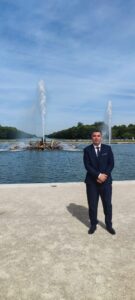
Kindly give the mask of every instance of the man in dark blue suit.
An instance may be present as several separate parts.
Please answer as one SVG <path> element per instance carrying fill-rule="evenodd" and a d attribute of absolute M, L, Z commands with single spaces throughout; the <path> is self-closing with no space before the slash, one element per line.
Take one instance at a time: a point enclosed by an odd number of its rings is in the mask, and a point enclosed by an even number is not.
<path fill-rule="evenodd" d="M 110 146 L 101 143 L 102 139 L 102 135 L 100 131 L 94 131 L 91 136 L 93 143 L 84 149 L 84 164 L 87 171 L 86 177 L 85 179 L 87 195 L 89 211 L 89 215 L 91 226 L 88 232 L 89 234 L 93 234 L 95 232 L 97 223 L 98 223 L 97 217 L 97 213 L 99 197 L 100 196 L 102 201 L 105 218 L 106 228 L 109 233 L 114 234 L 116 233 L 112 226 L 112 202 L 111 204 L 112 196 L 112 181 L 111 172 L 114 167 L 114 159 L 112 151 Z"/>

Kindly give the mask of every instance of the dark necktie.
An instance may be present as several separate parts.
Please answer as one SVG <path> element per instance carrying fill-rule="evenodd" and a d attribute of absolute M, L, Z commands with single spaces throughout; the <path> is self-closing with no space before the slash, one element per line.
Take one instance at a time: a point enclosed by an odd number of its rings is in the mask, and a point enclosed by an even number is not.
<path fill-rule="evenodd" d="M 96 147 L 97 151 L 97 157 L 99 157 L 100 152 L 100 148 L 98 147 Z"/>

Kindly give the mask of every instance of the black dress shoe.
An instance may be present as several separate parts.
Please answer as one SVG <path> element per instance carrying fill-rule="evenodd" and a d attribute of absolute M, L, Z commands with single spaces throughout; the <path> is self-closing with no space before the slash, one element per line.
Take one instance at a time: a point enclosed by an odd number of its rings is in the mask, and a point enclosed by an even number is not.
<path fill-rule="evenodd" d="M 106 227 L 107 230 L 110 234 L 115 235 L 116 234 L 115 230 L 111 227 Z"/>
<path fill-rule="evenodd" d="M 95 232 L 96 228 L 96 226 L 91 226 L 89 230 L 88 229 L 88 234 L 93 234 Z"/>

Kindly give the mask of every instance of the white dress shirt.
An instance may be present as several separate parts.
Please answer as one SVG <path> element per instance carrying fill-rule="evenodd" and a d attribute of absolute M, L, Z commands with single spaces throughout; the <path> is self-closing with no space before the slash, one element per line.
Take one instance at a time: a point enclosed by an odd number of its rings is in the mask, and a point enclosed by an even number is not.
<path fill-rule="evenodd" d="M 101 144 L 98 145 L 94 145 L 95 153 L 96 151 L 96 156 L 98 156 L 97 150 L 98 152 L 97 147 L 98 147 L 100 152 L 101 148 Z"/>

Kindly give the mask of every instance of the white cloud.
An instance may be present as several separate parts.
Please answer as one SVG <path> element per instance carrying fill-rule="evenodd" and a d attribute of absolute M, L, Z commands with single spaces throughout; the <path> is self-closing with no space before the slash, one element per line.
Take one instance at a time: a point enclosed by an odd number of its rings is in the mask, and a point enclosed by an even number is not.
<path fill-rule="evenodd" d="M 125 123 L 134 122 L 133 111 L 135 110 L 134 97 L 135 67 L 134 51 L 135 53 L 134 31 L 135 21 L 132 6 L 135 8 L 135 4 L 127 3 L 121 4 L 116 1 L 111 2 L 103 1 L 100 4 L 99 1 L 80 1 L 76 0 L 66 3 L 62 0 L 56 1 L 36 1 L 30 0 L 28 3 L 20 1 L 10 1 L 8 5 L 1 9 L 2 15 L 2 25 L 0 29 L 1 37 L 0 39 L 2 47 L 0 49 L 1 62 L 0 85 L 0 110 L 3 114 L 2 121 L 18 126 L 21 119 L 24 120 L 26 112 L 32 107 L 38 97 L 37 86 L 40 79 L 44 79 L 47 90 L 47 111 L 46 124 L 49 131 L 55 129 L 61 129 L 81 121 L 85 123 L 101 120 L 103 116 L 107 101 L 112 100 L 115 116 L 113 120 L 117 123 L 122 122 L 125 118 Z M 128 13 L 130 10 L 130 19 Z M 8 107 L 10 110 L 8 114 Z"/>

